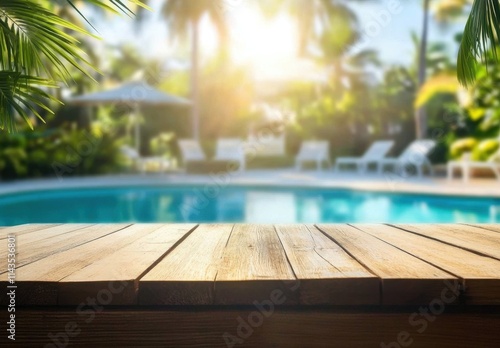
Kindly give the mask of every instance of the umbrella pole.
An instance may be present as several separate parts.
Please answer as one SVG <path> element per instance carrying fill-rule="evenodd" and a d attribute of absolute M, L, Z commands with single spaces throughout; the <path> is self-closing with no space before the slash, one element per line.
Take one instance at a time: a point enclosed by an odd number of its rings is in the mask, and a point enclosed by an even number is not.
<path fill-rule="evenodd" d="M 135 124 L 135 146 L 138 153 L 140 153 L 140 141 L 141 141 L 140 137 L 140 133 L 139 114 L 139 108 L 137 104 L 136 103 L 134 110 L 135 110 L 134 114 Z"/>

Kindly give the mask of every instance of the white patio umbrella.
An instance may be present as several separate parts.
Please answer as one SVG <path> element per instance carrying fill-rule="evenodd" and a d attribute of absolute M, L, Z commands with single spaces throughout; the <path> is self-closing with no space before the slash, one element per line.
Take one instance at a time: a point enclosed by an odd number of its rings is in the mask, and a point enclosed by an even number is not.
<path fill-rule="evenodd" d="M 158 106 L 163 105 L 172 105 L 187 106 L 192 105 L 190 101 L 186 99 L 168 94 L 158 90 L 144 82 L 130 82 L 109 90 L 78 96 L 69 100 L 69 103 L 76 105 L 91 105 L 95 106 L 102 105 L 113 105 L 130 107 L 134 112 L 134 116 L 137 117 L 140 105 Z M 135 126 L 135 145 L 137 150 L 139 150 L 140 142 L 140 126 L 136 118 Z"/>

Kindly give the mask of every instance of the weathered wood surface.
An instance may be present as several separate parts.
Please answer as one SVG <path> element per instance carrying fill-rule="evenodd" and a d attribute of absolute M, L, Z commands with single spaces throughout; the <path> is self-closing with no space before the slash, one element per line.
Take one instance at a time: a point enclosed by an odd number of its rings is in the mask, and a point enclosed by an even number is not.
<path fill-rule="evenodd" d="M 380 278 L 382 290 L 381 297 L 382 304 L 393 305 L 426 303 L 439 296 L 445 286 L 445 282 L 455 283 L 456 277 L 385 242 L 355 227 L 347 225 L 333 225 L 329 226 L 317 226 L 340 245 L 351 255 Z"/>
<path fill-rule="evenodd" d="M 489 310 L 480 310 L 467 313 L 455 313 L 451 311 L 439 316 L 428 314 L 431 322 L 419 314 L 410 322 L 411 313 L 418 313 L 418 308 L 412 308 L 407 311 L 340 310 L 336 309 L 322 310 L 276 309 L 267 317 L 257 312 L 255 308 L 215 310 L 205 307 L 195 309 L 175 309 L 163 308 L 155 310 L 144 308 L 119 310 L 111 308 L 98 313 L 89 309 L 76 313 L 73 307 L 57 311 L 48 309 L 43 311 L 25 310 L 18 324 L 16 342 L 7 346 L 38 347 L 64 347 L 68 346 L 87 347 L 286 347 L 313 347 L 352 348 L 387 347 L 438 348 L 495 348 L 500 346 L 500 313 Z"/>
<path fill-rule="evenodd" d="M 103 305 L 247 305 L 270 300 L 280 305 L 344 305 L 349 306 L 372 305 L 425 305 L 444 296 L 453 304 L 478 305 L 500 305 L 500 234 L 495 225 L 317 225 L 213 225 L 124 224 L 116 225 L 26 225 L 6 228 L 0 232 L 0 268 L 2 285 L 6 285 L 7 234 L 16 234 L 17 259 L 16 280 L 18 287 L 17 305 L 78 305 L 90 297 L 100 296 Z"/>

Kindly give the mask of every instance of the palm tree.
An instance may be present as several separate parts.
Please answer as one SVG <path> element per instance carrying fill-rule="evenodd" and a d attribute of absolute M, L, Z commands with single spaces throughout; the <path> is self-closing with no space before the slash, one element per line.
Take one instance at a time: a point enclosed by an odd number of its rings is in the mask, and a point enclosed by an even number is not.
<path fill-rule="evenodd" d="M 376 52 L 372 50 L 364 50 L 354 53 L 352 49 L 361 37 L 359 25 L 358 21 L 354 12 L 347 7 L 338 7 L 337 10 L 330 15 L 330 25 L 320 34 L 319 41 L 322 53 L 322 58 L 325 63 L 333 68 L 332 82 L 335 89 L 343 89 L 354 81 L 358 81 L 365 80 L 369 78 L 366 67 L 370 65 L 377 66 L 379 63 Z"/>
<path fill-rule="evenodd" d="M 64 20 L 52 11 L 49 6 L 50 2 L 43 3 L 37 0 L 1 0 L 0 5 L 0 39 L 2 43 L 0 59 L 0 130 L 14 131 L 16 127 L 16 121 L 17 114 L 31 126 L 29 118 L 31 114 L 43 120 L 38 110 L 42 109 L 51 113 L 49 103 L 60 101 L 48 93 L 48 88 L 57 87 L 57 81 L 68 82 L 71 78 L 67 63 L 90 76 L 86 70 L 92 67 L 85 59 L 78 41 L 70 34 L 77 33 L 83 33 L 90 35 L 82 27 Z M 113 11 L 130 11 L 121 0 L 92 0 L 88 3 Z M 74 0 L 64 0 L 72 7 L 79 13 Z M 129 0 L 134 3 L 140 4 L 140 0 Z"/>
<path fill-rule="evenodd" d="M 419 90 L 425 83 L 426 79 L 426 72 L 427 68 L 426 64 L 427 60 L 427 49 L 428 39 L 430 8 L 430 0 L 424 0 L 423 8 L 424 8 L 423 22 L 421 39 L 420 40 L 419 58 L 418 73 L 418 86 Z M 416 138 L 421 139 L 426 137 L 427 129 L 427 117 L 425 107 L 421 106 L 415 110 L 415 120 Z"/>
<path fill-rule="evenodd" d="M 425 85 L 427 77 L 426 75 L 427 69 L 426 65 L 427 59 L 429 23 L 429 21 L 431 10 L 431 0 L 424 0 L 423 5 L 423 18 L 422 33 L 420 41 L 419 56 L 418 81 L 418 88 L 420 89 Z M 436 0 L 432 3 L 433 7 L 432 9 L 434 17 L 441 22 L 446 22 L 462 13 L 466 7 L 472 0 Z M 425 137 L 427 132 L 427 114 L 424 106 L 419 106 L 415 111 L 416 138 L 420 139 Z"/>
<path fill-rule="evenodd" d="M 193 138 L 199 139 L 200 130 L 199 109 L 199 83 L 198 79 L 199 71 L 199 27 L 201 19 L 204 15 L 208 15 L 212 22 L 216 27 L 221 37 L 222 42 L 226 42 L 226 23 L 223 12 L 224 0 L 197 0 L 193 1 L 179 0 L 167 0 L 162 9 L 162 13 L 168 24 L 169 28 L 174 35 L 178 37 L 184 37 L 188 35 L 189 31 L 191 32 L 191 83 L 192 105 Z"/>

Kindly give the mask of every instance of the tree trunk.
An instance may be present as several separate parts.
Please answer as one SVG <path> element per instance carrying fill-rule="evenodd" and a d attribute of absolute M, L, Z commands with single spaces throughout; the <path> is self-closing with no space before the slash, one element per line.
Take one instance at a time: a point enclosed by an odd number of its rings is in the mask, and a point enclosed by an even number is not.
<path fill-rule="evenodd" d="M 193 138 L 199 141 L 200 135 L 200 128 L 199 105 L 199 81 L 198 77 L 199 71 L 199 66 L 198 62 L 199 58 L 199 21 L 193 21 L 192 26 L 192 40 L 191 73 L 191 93 L 192 101 L 191 112 L 193 132 Z"/>
<path fill-rule="evenodd" d="M 419 56 L 418 88 L 419 90 L 424 84 L 426 80 L 426 70 L 427 66 L 426 62 L 426 58 L 428 39 L 429 20 L 430 4 L 430 0 L 424 0 L 424 9 L 423 28 L 420 47 Z M 426 112 L 425 107 L 421 107 L 415 111 L 416 138 L 421 139 L 425 138 L 427 134 L 427 116 Z"/>

